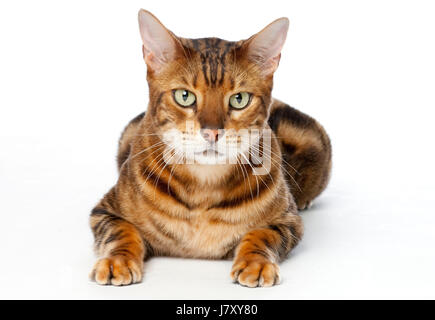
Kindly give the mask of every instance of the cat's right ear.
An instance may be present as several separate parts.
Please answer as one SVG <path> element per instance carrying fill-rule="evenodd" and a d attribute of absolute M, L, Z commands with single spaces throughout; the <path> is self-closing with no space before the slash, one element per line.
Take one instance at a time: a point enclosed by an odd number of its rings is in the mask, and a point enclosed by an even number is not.
<path fill-rule="evenodd" d="M 165 28 L 163 24 L 151 13 L 143 9 L 141 9 L 138 14 L 140 32 L 143 43 L 143 51 L 144 59 L 148 67 L 149 68 L 156 72 L 160 71 L 165 65 L 176 57 L 180 46 L 172 32 Z"/>

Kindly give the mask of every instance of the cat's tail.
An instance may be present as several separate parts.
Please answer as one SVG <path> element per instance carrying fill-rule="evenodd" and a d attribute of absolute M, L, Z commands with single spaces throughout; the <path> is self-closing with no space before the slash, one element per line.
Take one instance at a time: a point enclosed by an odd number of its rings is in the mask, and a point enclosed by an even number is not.
<path fill-rule="evenodd" d="M 330 140 L 324 128 L 313 118 L 278 100 L 274 100 L 272 104 L 268 124 L 274 132 L 279 141 L 282 154 L 282 162 L 283 172 L 291 192 L 299 209 L 304 209 L 310 206 L 311 202 L 325 189 L 329 181 L 332 164 L 332 153 Z"/>

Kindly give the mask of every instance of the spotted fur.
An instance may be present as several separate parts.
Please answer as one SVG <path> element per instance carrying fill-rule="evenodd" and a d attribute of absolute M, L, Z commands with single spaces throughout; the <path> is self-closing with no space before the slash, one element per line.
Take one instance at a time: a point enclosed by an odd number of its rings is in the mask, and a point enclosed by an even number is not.
<path fill-rule="evenodd" d="M 119 178 L 116 184 L 103 198 L 91 213 L 90 222 L 95 238 L 95 250 L 99 258 L 91 274 L 91 278 L 101 284 L 124 285 L 141 281 L 143 274 L 143 260 L 157 255 L 214 259 L 235 259 L 230 275 L 234 281 L 246 286 L 271 286 L 279 282 L 279 264 L 300 241 L 303 233 L 303 225 L 297 210 L 306 208 L 311 201 L 323 191 L 329 179 L 331 164 L 331 148 L 329 139 L 323 127 L 314 119 L 271 97 L 273 73 L 265 74 L 261 58 L 249 56 L 249 46 L 252 38 L 244 41 L 232 42 L 216 38 L 192 39 L 179 38 L 168 31 L 177 51 L 172 60 L 159 69 L 157 58 L 144 46 L 144 54 L 148 67 L 150 99 L 147 111 L 134 118 L 126 127 L 119 142 L 118 158 Z M 159 133 L 190 118 L 199 128 L 269 128 L 273 129 L 270 173 L 260 176 L 253 175 L 253 167 L 249 164 L 230 164 L 213 166 L 193 164 L 163 165 L 164 144 Z M 243 111 L 243 117 L 224 103 L 227 93 L 248 89 L 253 92 L 252 104 Z M 189 111 L 175 105 L 171 91 L 181 87 L 194 91 L 202 98 Z"/>

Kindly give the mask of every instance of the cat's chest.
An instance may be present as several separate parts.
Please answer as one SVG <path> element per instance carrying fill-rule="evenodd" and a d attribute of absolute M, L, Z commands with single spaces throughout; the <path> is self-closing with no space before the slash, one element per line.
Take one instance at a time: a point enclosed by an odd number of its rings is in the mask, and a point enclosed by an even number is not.
<path fill-rule="evenodd" d="M 230 223 L 217 219 L 204 210 L 192 211 L 190 215 L 190 219 L 177 221 L 178 220 L 167 221 L 163 227 L 167 231 L 169 231 L 173 238 L 170 245 L 165 249 L 169 250 L 168 254 L 178 256 L 187 256 L 197 258 L 220 258 L 226 254 L 239 242 L 241 238 L 247 231 L 247 227 L 243 225 L 235 223 Z"/>

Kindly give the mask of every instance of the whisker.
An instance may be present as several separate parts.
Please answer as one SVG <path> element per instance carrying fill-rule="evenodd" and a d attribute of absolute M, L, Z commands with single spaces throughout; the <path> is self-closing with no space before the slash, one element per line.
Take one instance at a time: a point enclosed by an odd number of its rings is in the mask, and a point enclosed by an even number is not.
<path fill-rule="evenodd" d="M 150 149 L 152 149 L 152 148 L 160 146 L 164 144 L 164 143 L 160 141 L 156 143 L 151 146 L 144 149 L 132 156 L 131 155 L 131 160 Z"/>
<path fill-rule="evenodd" d="M 295 179 L 285 167 L 279 162 L 275 159 L 270 156 L 269 157 L 268 160 L 274 161 L 274 163 L 280 167 L 280 169 L 285 171 L 293 181 L 301 192 L 302 192 L 302 190 L 299 185 Z M 268 156 L 264 153 L 263 152 L 263 156 Z M 255 149 L 254 145 L 253 147 L 252 145 L 251 147 Z M 257 149 L 257 151 L 261 151 L 259 150 Z M 257 160 L 259 160 L 258 158 Z"/>
<path fill-rule="evenodd" d="M 169 163 L 173 158 L 175 156 L 175 152 L 168 161 L 164 161 L 164 164 L 161 170 L 160 171 L 159 175 L 155 179 L 153 184 L 155 189 L 154 192 L 154 200 L 155 198 L 155 193 L 157 184 L 160 179 L 160 177 L 164 170 L 169 164 Z M 172 152 L 174 150 L 173 148 L 168 152 Z M 165 157 L 167 156 L 163 156 L 163 159 L 167 158 Z M 168 154 L 167 152 L 166 154 Z"/>
<path fill-rule="evenodd" d="M 250 181 L 248 172 L 246 170 L 247 176 L 247 177 L 249 185 L 251 196 L 252 201 L 254 199 L 252 191 L 252 187 Z M 243 153 L 240 153 L 245 159 L 248 163 L 249 165 L 249 161 Z M 247 169 L 243 167 L 245 170 Z"/>
<path fill-rule="evenodd" d="M 171 151 L 173 149 L 170 149 L 166 151 L 164 155 L 162 155 L 162 158 L 158 160 L 150 170 L 150 171 L 147 177 L 143 183 L 141 184 L 143 187 L 148 180 L 152 174 L 156 173 L 157 172 L 153 170 L 155 169 L 158 170 L 161 166 L 164 163 L 160 163 L 163 161 L 164 162 L 165 157 L 167 153 Z M 154 152 L 156 152 L 155 150 Z"/>

